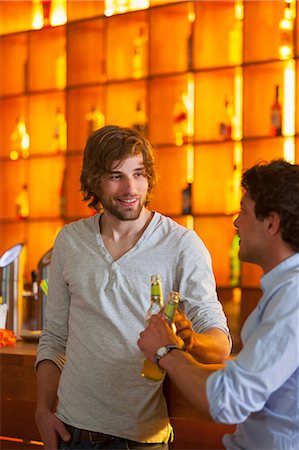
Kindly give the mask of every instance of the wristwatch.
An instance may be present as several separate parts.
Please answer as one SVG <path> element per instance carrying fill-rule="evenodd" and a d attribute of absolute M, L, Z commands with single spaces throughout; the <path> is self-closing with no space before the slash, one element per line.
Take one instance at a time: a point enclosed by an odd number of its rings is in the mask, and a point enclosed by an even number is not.
<path fill-rule="evenodd" d="M 160 369 L 163 369 L 160 367 L 159 360 L 165 356 L 171 351 L 175 349 L 183 351 L 187 350 L 184 343 L 183 347 L 179 347 L 175 344 L 169 344 L 159 348 L 156 353 L 154 359 L 155 357 L 155 362 Z"/>

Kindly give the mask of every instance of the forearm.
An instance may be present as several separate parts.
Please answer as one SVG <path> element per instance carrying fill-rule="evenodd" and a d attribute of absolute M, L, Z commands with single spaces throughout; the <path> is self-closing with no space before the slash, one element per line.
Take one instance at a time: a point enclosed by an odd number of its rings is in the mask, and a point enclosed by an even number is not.
<path fill-rule="evenodd" d="M 57 365 L 53 361 L 49 360 L 43 360 L 38 364 L 37 369 L 37 413 L 40 411 L 47 410 L 52 412 L 56 411 L 55 410 L 57 399 L 57 391 L 61 372 Z"/>
<path fill-rule="evenodd" d="M 215 370 L 222 367 L 214 365 L 207 366 L 197 362 L 186 352 L 184 352 L 173 350 L 159 361 L 160 365 L 167 373 L 171 380 L 175 383 L 185 396 L 188 401 L 196 408 L 203 417 L 205 419 L 211 420 L 211 417 L 209 413 L 209 405 L 206 393 L 206 381 L 209 375 Z"/>
<path fill-rule="evenodd" d="M 190 354 L 197 360 L 202 363 L 209 364 L 217 364 L 225 362 L 228 358 L 230 354 L 230 344 L 228 336 L 221 330 L 216 328 L 213 328 L 203 333 L 197 333 L 193 332 L 190 340 L 187 344 L 187 349 Z"/>
<path fill-rule="evenodd" d="M 55 450 L 59 448 L 59 442 L 61 439 L 67 442 L 71 438 L 70 434 L 66 429 L 62 421 L 57 418 L 55 413 L 57 400 L 57 391 L 61 372 L 57 365 L 52 360 L 42 360 L 37 367 L 37 406 L 35 416 L 36 422 L 42 439 L 44 443 L 45 450 Z"/>

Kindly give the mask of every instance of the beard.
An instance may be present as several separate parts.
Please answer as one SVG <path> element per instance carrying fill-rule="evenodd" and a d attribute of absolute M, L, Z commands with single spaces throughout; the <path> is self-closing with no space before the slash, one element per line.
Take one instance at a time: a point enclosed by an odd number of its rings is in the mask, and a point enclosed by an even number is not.
<path fill-rule="evenodd" d="M 120 206 L 107 201 L 105 199 L 101 199 L 101 201 L 104 211 L 108 211 L 111 215 L 117 218 L 122 221 L 130 221 L 137 220 L 139 217 L 144 206 L 144 200 L 143 202 L 139 201 L 137 206 L 135 206 L 131 208 L 123 208 Z"/>

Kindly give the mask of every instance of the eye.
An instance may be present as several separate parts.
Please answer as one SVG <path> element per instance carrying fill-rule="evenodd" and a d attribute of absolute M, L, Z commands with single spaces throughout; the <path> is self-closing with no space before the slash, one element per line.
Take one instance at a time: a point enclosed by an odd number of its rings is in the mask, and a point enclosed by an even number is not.
<path fill-rule="evenodd" d="M 135 173 L 136 178 L 137 177 L 142 177 L 140 176 L 145 177 L 146 177 L 146 174 L 144 170 L 140 171 L 139 171 Z"/>
<path fill-rule="evenodd" d="M 118 180 L 122 177 L 121 176 L 120 174 L 111 174 L 109 177 L 109 179 L 113 181 L 114 180 Z"/>

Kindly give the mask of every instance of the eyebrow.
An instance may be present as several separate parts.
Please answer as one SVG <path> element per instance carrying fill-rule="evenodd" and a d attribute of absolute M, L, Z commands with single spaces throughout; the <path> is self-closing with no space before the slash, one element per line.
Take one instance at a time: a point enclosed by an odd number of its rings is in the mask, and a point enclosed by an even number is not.
<path fill-rule="evenodd" d="M 108 173 L 113 174 L 111 173 L 115 174 L 119 174 L 124 173 L 120 170 L 115 169 L 111 169 Z M 146 166 L 142 165 L 138 167 L 133 170 L 133 172 L 135 172 L 138 171 L 136 172 L 142 171 L 146 168 L 144 167 Z"/>

